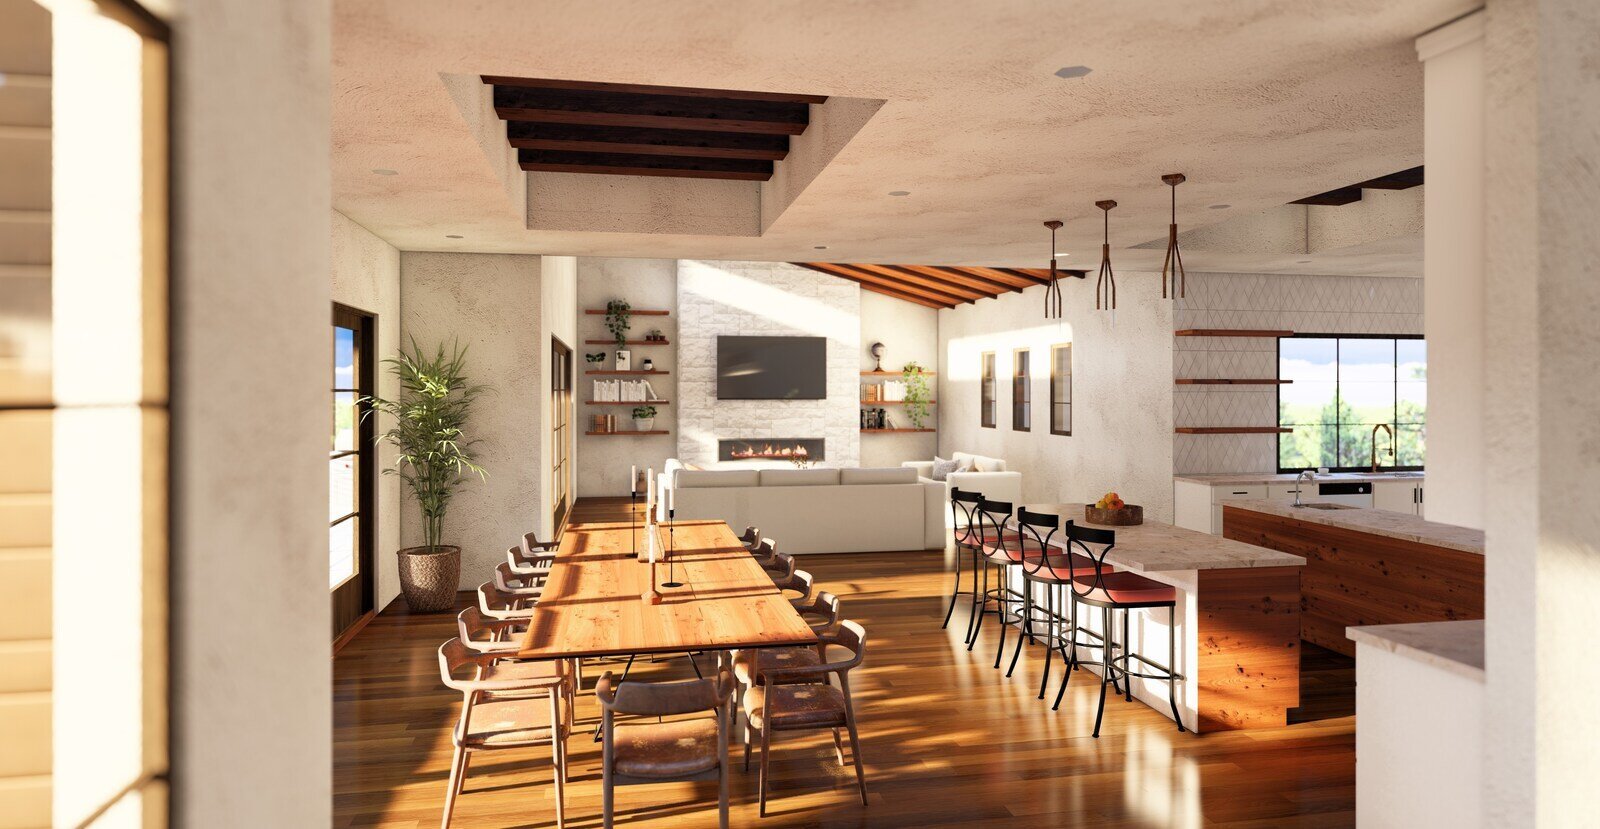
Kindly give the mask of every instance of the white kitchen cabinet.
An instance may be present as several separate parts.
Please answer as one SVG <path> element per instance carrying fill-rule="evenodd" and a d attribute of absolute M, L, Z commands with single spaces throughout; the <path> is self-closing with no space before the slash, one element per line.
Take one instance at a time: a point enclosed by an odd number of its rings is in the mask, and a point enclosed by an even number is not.
<path fill-rule="evenodd" d="M 1422 515 L 1422 486 L 1419 480 L 1393 480 L 1391 481 L 1376 481 L 1373 486 L 1374 508 L 1415 515 Z"/>

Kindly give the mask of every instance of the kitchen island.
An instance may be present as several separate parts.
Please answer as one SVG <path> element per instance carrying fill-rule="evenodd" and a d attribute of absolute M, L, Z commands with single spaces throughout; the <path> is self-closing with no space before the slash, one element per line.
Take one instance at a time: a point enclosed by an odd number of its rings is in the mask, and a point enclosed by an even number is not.
<path fill-rule="evenodd" d="M 1349 656 L 1355 656 L 1355 644 L 1346 636 L 1347 627 L 1479 619 L 1484 616 L 1484 536 L 1481 531 L 1428 521 L 1415 515 L 1391 511 L 1322 504 L 1301 507 L 1275 500 L 1229 501 L 1223 508 L 1223 537 L 1304 557 L 1307 563 L 1302 573 L 1303 608 L 1300 617 L 1302 639 Z"/>

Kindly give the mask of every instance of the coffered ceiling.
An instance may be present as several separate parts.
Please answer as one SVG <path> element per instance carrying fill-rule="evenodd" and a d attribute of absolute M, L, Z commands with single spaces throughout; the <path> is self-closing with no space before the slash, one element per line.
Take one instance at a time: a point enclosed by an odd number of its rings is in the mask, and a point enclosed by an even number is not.
<path fill-rule="evenodd" d="M 1159 176 L 1182 171 L 1189 180 L 1178 189 L 1178 223 L 1185 232 L 1273 214 L 1289 203 L 1422 164 L 1422 71 L 1412 44 L 1416 35 L 1470 10 L 1474 0 L 1348 0 L 1337 4 L 1250 0 L 1216 4 L 1155 1 L 1110 3 L 801 0 L 754 3 L 666 0 L 435 3 L 428 0 L 335 0 L 333 138 L 335 207 L 401 249 L 1039 268 L 1051 252 L 1040 221 L 1059 217 L 1064 267 L 1096 266 L 1102 221 L 1095 200 L 1116 199 L 1110 234 L 1118 271 L 1159 268 L 1161 249 L 1138 247 L 1166 236 L 1169 193 Z M 662 85 L 710 93 L 743 90 L 789 97 L 736 105 L 786 111 L 788 130 L 690 138 L 698 156 L 688 173 L 753 173 L 745 181 L 627 174 L 596 143 L 630 144 L 627 161 L 653 171 L 673 168 L 677 150 L 654 122 L 573 117 L 605 90 L 614 104 Z M 1420 275 L 1420 239 L 1404 234 L 1355 246 L 1258 257 L 1245 246 L 1184 248 L 1190 270 L 1253 270 Z M 605 174 L 557 172 L 587 166 Z M 559 89 L 550 80 L 584 82 Z"/>

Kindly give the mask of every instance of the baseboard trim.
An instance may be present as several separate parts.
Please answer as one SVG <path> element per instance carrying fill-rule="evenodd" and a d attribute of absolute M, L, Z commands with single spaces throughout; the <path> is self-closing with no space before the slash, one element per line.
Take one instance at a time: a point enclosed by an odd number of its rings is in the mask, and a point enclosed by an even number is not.
<path fill-rule="evenodd" d="M 342 648 L 347 644 L 376 617 L 376 610 L 368 610 L 333 641 L 331 656 L 336 657 Z"/>

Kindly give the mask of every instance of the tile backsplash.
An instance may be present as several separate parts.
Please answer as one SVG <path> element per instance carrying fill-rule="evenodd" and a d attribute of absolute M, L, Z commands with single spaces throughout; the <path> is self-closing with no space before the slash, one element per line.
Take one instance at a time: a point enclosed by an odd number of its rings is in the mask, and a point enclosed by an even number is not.
<path fill-rule="evenodd" d="M 1423 334 L 1423 295 L 1421 278 L 1206 273 L 1188 275 L 1187 297 L 1176 300 L 1175 329 L 1271 329 L 1330 334 Z M 1176 337 L 1174 341 L 1174 378 L 1276 378 L 1277 342 L 1269 338 Z M 1174 423 L 1179 426 L 1276 426 L 1276 389 L 1271 386 L 1174 386 Z M 1271 472 L 1276 470 L 1276 435 L 1179 435 L 1174 435 L 1174 474 L 1225 472 Z"/>

